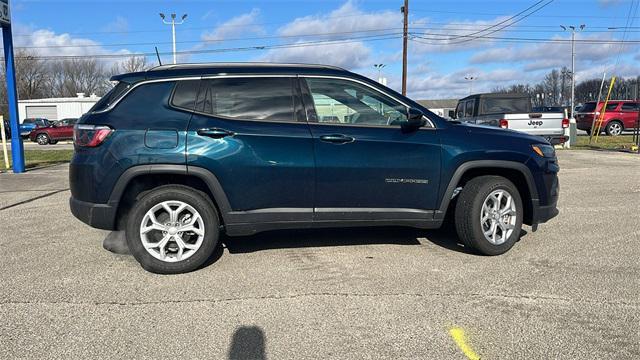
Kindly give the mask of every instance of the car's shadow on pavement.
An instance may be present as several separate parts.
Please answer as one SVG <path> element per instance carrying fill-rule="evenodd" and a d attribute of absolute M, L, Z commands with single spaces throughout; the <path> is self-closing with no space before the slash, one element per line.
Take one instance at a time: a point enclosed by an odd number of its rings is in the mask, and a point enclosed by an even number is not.
<path fill-rule="evenodd" d="M 222 242 L 231 254 L 251 253 L 264 250 L 314 247 L 325 247 L 375 245 L 383 244 L 390 245 L 421 245 L 422 238 L 436 245 L 458 252 L 468 253 L 463 246 L 459 244 L 457 234 L 449 229 L 425 230 L 397 227 L 370 227 L 368 228 L 344 228 L 293 230 L 282 230 L 266 232 L 244 237 L 222 237 Z"/>

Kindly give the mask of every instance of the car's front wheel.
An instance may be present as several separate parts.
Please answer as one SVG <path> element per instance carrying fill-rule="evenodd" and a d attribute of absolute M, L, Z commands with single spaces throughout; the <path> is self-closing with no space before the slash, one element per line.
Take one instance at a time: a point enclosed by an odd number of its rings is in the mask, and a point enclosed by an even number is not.
<path fill-rule="evenodd" d="M 138 200 L 130 211 L 126 229 L 127 241 L 130 251 L 143 268 L 151 272 L 165 274 L 173 274 L 189 272 L 203 265 L 212 254 L 218 244 L 219 234 L 219 223 L 216 209 L 206 194 L 188 187 L 179 185 L 165 185 L 157 188 L 147 193 Z"/>
<path fill-rule="evenodd" d="M 45 145 L 49 144 L 50 140 L 48 135 L 44 133 L 41 133 L 36 136 L 36 142 L 40 145 Z"/>
<path fill-rule="evenodd" d="M 522 226 L 523 216 L 523 207 L 520 195 L 514 184 L 506 178 L 498 176 L 481 176 L 472 179 L 464 187 L 457 201 L 455 211 L 455 223 L 457 232 L 464 245 L 483 255 L 497 255 L 502 254 L 509 250 L 519 238 Z"/>

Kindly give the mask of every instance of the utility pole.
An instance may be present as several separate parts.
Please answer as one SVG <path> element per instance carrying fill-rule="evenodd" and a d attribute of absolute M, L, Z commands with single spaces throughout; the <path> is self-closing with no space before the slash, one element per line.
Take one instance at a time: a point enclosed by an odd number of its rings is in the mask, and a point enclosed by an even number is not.
<path fill-rule="evenodd" d="M 476 76 L 468 75 L 464 77 L 464 79 L 470 81 L 469 95 L 471 95 L 473 92 L 473 81 L 477 79 L 477 77 Z"/>
<path fill-rule="evenodd" d="M 408 0 L 404 0 L 404 6 L 401 7 L 401 11 L 403 15 L 403 58 L 402 81 L 402 95 L 406 95 L 407 70 L 407 58 L 408 36 L 408 17 L 409 5 Z"/>
<path fill-rule="evenodd" d="M 177 64 L 176 47 L 176 39 L 175 26 L 183 24 L 188 14 L 184 14 L 181 18 L 180 22 L 176 22 L 176 14 L 174 13 L 171 14 L 171 21 L 166 21 L 165 18 L 165 14 L 161 13 L 159 14 L 162 19 L 163 23 L 166 25 L 171 25 L 172 27 L 172 33 L 173 55 L 173 64 Z"/>
<path fill-rule="evenodd" d="M 571 118 L 574 119 L 575 95 L 575 76 L 576 78 L 575 69 L 575 37 L 576 31 L 582 31 L 585 27 L 584 23 L 577 28 L 574 26 L 570 26 L 566 27 L 562 25 L 559 26 L 565 31 L 571 31 L 571 81 L 571 110 L 570 108 L 571 114 Z"/>

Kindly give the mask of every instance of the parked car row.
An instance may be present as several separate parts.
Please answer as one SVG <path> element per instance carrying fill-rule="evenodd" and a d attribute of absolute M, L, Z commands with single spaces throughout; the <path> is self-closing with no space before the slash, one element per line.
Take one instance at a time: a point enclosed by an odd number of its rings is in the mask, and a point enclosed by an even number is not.
<path fill-rule="evenodd" d="M 532 109 L 531 100 L 528 95 L 522 94 L 487 93 L 471 95 L 459 100 L 454 117 L 459 121 L 474 124 L 492 126 L 520 131 L 532 135 L 541 136 L 552 144 L 561 144 L 565 142 L 564 129 L 569 126 L 569 121 L 566 117 L 563 109 Z"/>
<path fill-rule="evenodd" d="M 640 102 L 628 100 L 616 100 L 614 101 L 609 101 L 606 106 L 604 116 L 600 125 L 600 131 L 604 131 L 607 135 L 614 136 L 621 135 L 624 130 L 632 130 L 638 126 L 638 119 L 640 108 Z M 577 128 L 591 134 L 594 121 L 594 116 L 599 117 L 603 110 L 604 102 L 599 102 L 596 107 L 596 102 L 586 102 L 580 109 L 576 116 Z"/>
<path fill-rule="evenodd" d="M 55 144 L 59 141 L 73 139 L 73 128 L 78 119 L 74 118 L 69 118 L 51 121 L 44 118 L 27 118 L 19 125 L 20 135 L 24 138 L 29 138 L 31 141 L 36 142 L 41 145 Z M 7 139 L 11 139 L 11 132 L 10 125 L 8 120 L 4 120 L 5 124 L 5 134 Z"/>

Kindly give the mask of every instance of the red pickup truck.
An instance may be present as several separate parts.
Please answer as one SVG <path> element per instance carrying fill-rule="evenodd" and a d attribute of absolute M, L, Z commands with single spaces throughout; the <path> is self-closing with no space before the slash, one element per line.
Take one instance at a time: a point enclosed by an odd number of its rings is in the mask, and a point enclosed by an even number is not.
<path fill-rule="evenodd" d="M 37 128 L 31 131 L 29 137 L 31 141 L 36 142 L 40 145 L 55 144 L 61 140 L 73 140 L 73 128 L 78 119 L 72 118 L 68 118 L 57 121 L 46 127 Z"/>
<path fill-rule="evenodd" d="M 610 100 L 607 104 L 605 114 L 600 128 L 608 135 L 613 136 L 621 135 L 624 130 L 632 130 L 638 126 L 638 115 L 640 108 L 640 102 L 631 100 Z M 599 102 L 596 111 L 596 102 L 586 102 L 576 114 L 577 129 L 585 130 L 590 135 L 595 111 L 598 117 L 605 102 Z"/>

